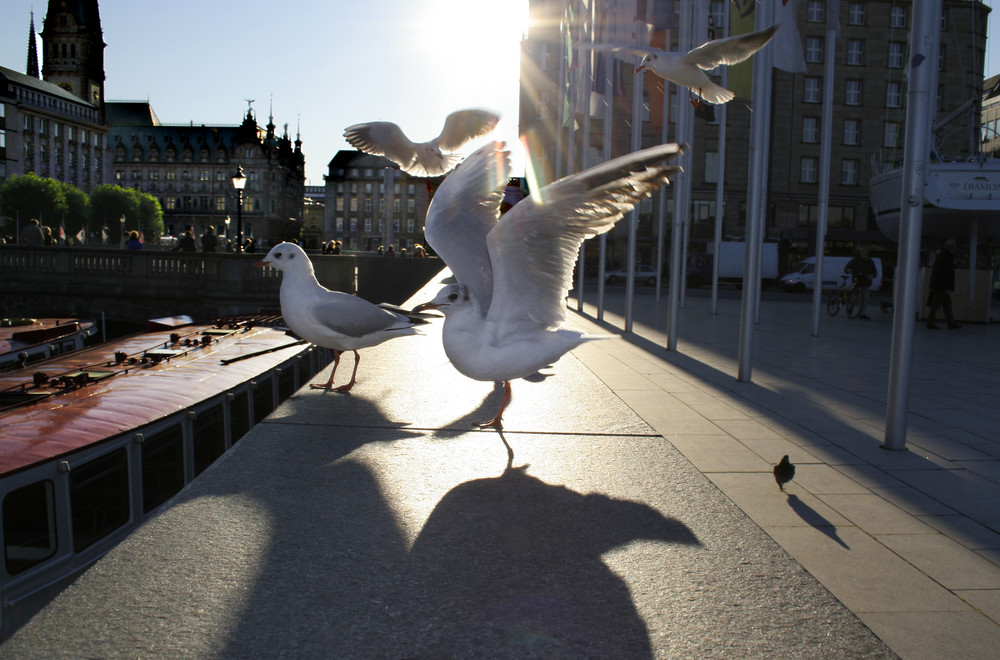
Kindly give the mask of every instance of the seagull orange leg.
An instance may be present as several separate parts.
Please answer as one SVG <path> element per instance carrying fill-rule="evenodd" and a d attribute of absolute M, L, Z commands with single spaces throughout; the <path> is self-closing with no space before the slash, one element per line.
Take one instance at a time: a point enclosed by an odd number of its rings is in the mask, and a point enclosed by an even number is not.
<path fill-rule="evenodd" d="M 324 389 L 328 390 L 331 389 L 336 371 L 340 361 L 341 351 L 333 350 L 334 356 L 334 365 L 329 379 L 327 383 L 322 385 L 318 384 L 310 384 L 311 389 Z"/>
<path fill-rule="evenodd" d="M 511 387 L 509 381 L 504 381 L 504 398 L 500 409 L 496 415 L 491 421 L 481 424 L 480 427 L 492 427 L 499 431 L 503 430 L 502 421 L 502 415 L 511 397 Z"/>
<path fill-rule="evenodd" d="M 355 363 L 350 382 L 332 390 L 334 391 L 346 393 L 350 391 L 356 382 L 356 375 L 360 361 L 360 357 L 358 351 L 354 349 L 353 353 L 355 358 Z"/>

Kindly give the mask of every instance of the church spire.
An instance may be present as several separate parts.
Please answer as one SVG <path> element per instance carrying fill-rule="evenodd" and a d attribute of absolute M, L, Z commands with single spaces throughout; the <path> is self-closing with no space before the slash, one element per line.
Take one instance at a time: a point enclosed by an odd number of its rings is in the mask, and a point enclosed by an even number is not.
<path fill-rule="evenodd" d="M 29 35 L 27 57 L 27 62 L 26 75 L 36 78 L 40 78 L 39 65 L 38 60 L 35 28 L 33 18 L 33 8 L 31 12 Z"/>

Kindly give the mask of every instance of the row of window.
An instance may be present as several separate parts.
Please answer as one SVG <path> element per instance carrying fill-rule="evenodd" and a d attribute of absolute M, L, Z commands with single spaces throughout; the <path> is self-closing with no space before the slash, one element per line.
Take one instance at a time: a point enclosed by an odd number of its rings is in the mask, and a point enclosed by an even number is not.
<path fill-rule="evenodd" d="M 66 117 L 70 117 L 96 124 L 97 118 L 96 110 L 77 103 L 73 103 L 55 96 L 25 88 L 17 87 L 15 94 L 18 102 L 27 105 L 51 111 Z M 24 130 L 32 130 L 27 126 Z"/>
<path fill-rule="evenodd" d="M 352 181 L 350 184 L 350 192 L 357 195 L 363 186 L 364 193 L 368 194 L 372 194 L 375 187 L 375 183 L 371 181 L 364 182 Z M 346 188 L 345 183 L 342 182 L 337 184 L 336 191 L 339 194 L 344 194 Z M 397 181 L 393 186 L 393 194 L 398 196 L 401 192 L 401 184 Z M 415 184 L 409 183 L 407 186 L 407 194 L 411 196 L 415 194 Z M 385 187 L 384 182 L 379 182 L 377 190 L 380 195 L 385 195 Z M 371 170 L 365 170 L 366 173 Z"/>
<path fill-rule="evenodd" d="M 806 21 L 810 23 L 822 23 L 826 22 L 827 1 L 823 0 L 809 0 L 807 4 Z M 866 16 L 865 3 L 859 2 L 851 2 L 848 6 L 848 24 L 858 26 L 866 24 Z M 892 5 L 890 9 L 890 28 L 907 28 L 906 6 Z M 944 13 L 942 9 L 942 29 L 944 29 Z M 839 1 L 830 6 L 839 7 Z"/>
<path fill-rule="evenodd" d="M 860 146 L 860 119 L 845 119 L 842 125 L 841 144 L 848 146 Z M 815 117 L 802 117 L 802 123 L 801 142 L 809 144 L 815 144 L 819 142 L 820 134 L 820 119 Z M 889 148 L 898 148 L 899 142 L 901 122 L 885 121 L 883 125 L 883 135 L 882 146 Z"/>
<path fill-rule="evenodd" d="M 372 212 L 373 208 L 372 198 L 365 198 L 351 197 L 348 205 L 350 211 L 355 212 L 362 210 L 367 213 Z M 412 214 L 416 212 L 415 199 L 411 198 L 406 200 L 406 210 L 407 214 Z M 336 197 L 335 210 L 339 212 L 343 212 L 345 208 L 345 199 L 342 197 Z M 397 198 L 393 200 L 393 212 L 398 214 L 401 210 L 401 200 Z M 384 213 L 385 207 L 385 198 L 378 198 L 378 213 Z M 360 198 L 363 204 L 358 203 Z"/>
<path fill-rule="evenodd" d="M 100 147 L 102 142 L 102 135 L 96 132 L 55 121 L 51 121 L 47 118 L 24 114 L 22 120 L 22 129 L 26 132 L 35 132 L 42 136 L 49 135 L 58 139 L 65 139 L 70 142 L 77 141 L 81 144 L 90 144 L 95 147 Z"/>
<path fill-rule="evenodd" d="M 803 84 L 803 95 L 802 99 L 804 103 L 817 104 L 822 102 L 822 77 L 810 76 L 805 76 Z M 884 108 L 903 108 L 904 85 L 903 81 L 887 81 L 885 85 Z M 862 79 L 846 79 L 844 83 L 844 105 L 853 106 L 861 106 L 863 102 L 862 95 L 863 90 Z M 937 91 L 937 99 L 938 107 L 942 107 L 945 85 L 939 85 Z"/>
<path fill-rule="evenodd" d="M 359 225 L 358 218 L 351 218 L 348 223 L 342 215 L 335 218 L 335 231 L 339 233 L 344 231 L 345 225 L 349 226 L 350 232 L 357 232 Z M 376 232 L 382 234 L 384 227 L 383 219 L 379 218 L 377 224 L 373 222 L 372 218 L 366 217 L 362 222 L 363 231 L 367 233 Z M 407 218 L 405 222 L 405 232 L 412 235 L 416 229 L 416 223 L 414 218 Z M 399 231 L 399 223 L 394 221 L 394 231 Z"/>
<path fill-rule="evenodd" d="M 227 196 L 199 196 L 189 195 L 185 196 L 171 195 L 166 195 L 159 199 L 162 207 L 165 211 L 208 211 L 225 212 L 229 211 L 232 204 Z M 260 198 L 244 195 L 242 213 L 255 213 L 262 212 L 263 203 Z M 271 200 L 272 212 L 274 212 L 275 201 Z"/>

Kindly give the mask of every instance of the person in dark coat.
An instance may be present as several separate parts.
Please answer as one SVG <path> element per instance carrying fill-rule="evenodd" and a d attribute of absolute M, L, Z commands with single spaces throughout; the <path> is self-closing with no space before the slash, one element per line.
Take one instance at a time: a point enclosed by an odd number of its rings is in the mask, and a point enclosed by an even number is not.
<path fill-rule="evenodd" d="M 869 293 L 870 287 L 877 274 L 877 270 L 873 260 L 869 256 L 869 250 L 863 247 L 858 250 L 858 255 L 851 259 L 844 268 L 844 272 L 851 275 L 854 284 L 861 294 L 861 301 L 858 319 L 866 320 L 870 318 L 864 313 Z"/>
<path fill-rule="evenodd" d="M 948 239 L 945 243 L 944 248 L 938 251 L 932 268 L 929 286 L 928 304 L 930 311 L 926 327 L 930 329 L 938 329 L 939 327 L 936 323 L 937 309 L 942 308 L 948 329 L 954 329 L 962 327 L 953 318 L 951 295 L 955 287 L 955 270 L 954 253 L 956 249 L 956 242 L 952 239 Z"/>
<path fill-rule="evenodd" d="M 197 246 L 192 230 L 186 230 L 179 240 L 177 247 L 174 248 L 174 251 L 186 251 L 197 252 Z"/>

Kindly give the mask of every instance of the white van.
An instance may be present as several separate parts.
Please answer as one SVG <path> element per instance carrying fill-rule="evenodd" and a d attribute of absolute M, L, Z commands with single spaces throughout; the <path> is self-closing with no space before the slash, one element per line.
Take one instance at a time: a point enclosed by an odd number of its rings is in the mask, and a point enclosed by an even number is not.
<path fill-rule="evenodd" d="M 789 273 L 781 276 L 778 281 L 785 290 L 798 292 L 811 291 L 814 287 L 816 257 L 808 257 L 802 261 L 794 265 Z M 844 283 L 845 267 L 852 257 L 837 257 L 825 256 L 823 263 L 823 277 L 822 290 L 830 290 L 840 288 Z M 869 290 L 878 291 L 882 282 L 882 264 L 880 258 L 872 258 L 876 268 L 876 275 Z"/>

